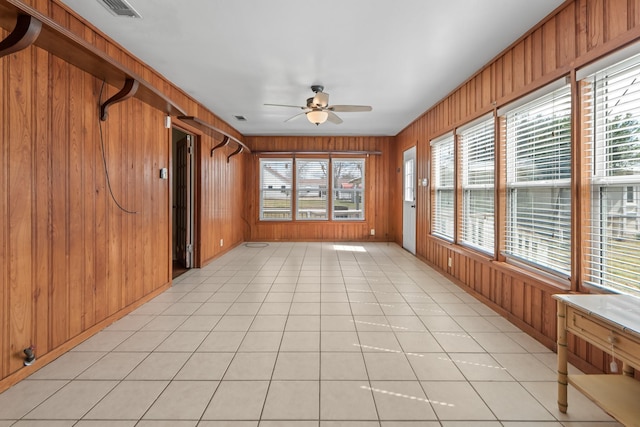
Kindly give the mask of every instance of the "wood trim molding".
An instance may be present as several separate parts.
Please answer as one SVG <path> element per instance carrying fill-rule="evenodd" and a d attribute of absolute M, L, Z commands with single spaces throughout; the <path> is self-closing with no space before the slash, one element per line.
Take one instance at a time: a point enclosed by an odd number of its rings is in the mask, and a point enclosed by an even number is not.
<path fill-rule="evenodd" d="M 16 24 L 13 30 L 5 39 L 0 42 L 0 57 L 8 55 L 24 49 L 34 43 L 40 34 L 42 27 L 42 22 L 32 16 L 23 14 L 19 14 L 16 19 Z"/>
<path fill-rule="evenodd" d="M 383 153 L 380 151 L 340 151 L 328 150 L 324 151 L 310 150 L 299 150 L 277 151 L 265 151 L 262 150 L 258 151 L 253 151 L 254 154 L 263 155 L 275 155 L 279 156 L 283 155 L 290 156 L 290 155 L 295 157 L 297 154 L 306 155 L 318 155 L 341 156 L 346 156 L 350 155 L 363 156 L 375 155 L 379 156 Z"/>
<path fill-rule="evenodd" d="M 250 148 L 243 142 L 222 130 L 207 122 L 194 116 L 181 115 L 177 118 L 183 121 L 202 131 L 214 139 L 222 134 L 224 144 L 217 144 L 211 151 L 212 155 L 214 150 L 228 144 L 228 141 L 224 143 L 227 138 L 240 146 L 249 153 L 251 153 Z"/>
<path fill-rule="evenodd" d="M 84 341 L 88 339 L 111 324 L 120 319 L 164 292 L 172 286 L 172 282 L 167 282 L 161 287 L 132 304 L 117 312 L 76 336 L 62 345 L 37 358 L 34 364 L 29 366 L 28 369 L 22 369 L 0 380 L 0 393 L 6 390 L 20 381 L 26 378 L 45 366 Z"/>
<path fill-rule="evenodd" d="M 178 105 L 140 76 L 112 58 L 105 53 L 43 14 L 19 1 L 15 0 L 0 0 L 0 27 L 7 29 L 13 28 L 15 22 L 28 20 L 20 16 L 30 17 L 29 22 L 40 22 L 41 28 L 38 35 L 32 38 L 31 44 L 43 49 L 54 55 L 115 87 L 124 87 L 128 79 L 138 81 L 139 87 L 134 96 L 138 99 L 167 114 L 175 116 L 187 114 Z M 19 46 L 31 40 L 25 35 L 22 42 L 14 45 Z M 32 23 L 32 33 L 37 25 Z"/>

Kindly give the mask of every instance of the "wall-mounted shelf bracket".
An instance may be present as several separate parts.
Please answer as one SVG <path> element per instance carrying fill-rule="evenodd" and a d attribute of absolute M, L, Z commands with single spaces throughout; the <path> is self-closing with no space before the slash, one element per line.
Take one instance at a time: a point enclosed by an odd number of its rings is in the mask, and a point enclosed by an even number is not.
<path fill-rule="evenodd" d="M 237 149 L 227 157 L 227 163 L 229 163 L 230 159 L 230 158 L 243 152 L 244 148 L 244 146 L 243 145 L 239 145 Z"/>
<path fill-rule="evenodd" d="M 223 139 L 221 143 L 217 144 L 211 151 L 211 156 L 213 156 L 214 150 L 223 147 L 232 143 L 237 144 L 238 148 L 232 154 L 227 157 L 227 164 L 230 158 L 243 152 L 251 153 L 251 149 L 243 142 L 213 125 L 193 116 L 182 116 L 178 116 L 178 119 L 184 121 L 201 130 L 213 138 L 217 139 L 222 135 Z"/>
<path fill-rule="evenodd" d="M 213 157 L 215 149 L 221 148 L 225 146 L 230 142 L 230 138 L 229 137 L 225 135 L 222 142 L 221 142 L 212 148 L 210 152 L 210 156 Z"/>
<path fill-rule="evenodd" d="M 0 57 L 2 57 L 26 48 L 35 42 L 40 34 L 42 27 L 42 22 L 32 16 L 24 14 L 18 14 L 16 20 L 16 25 L 13 30 L 4 40 L 0 41 Z"/>
<path fill-rule="evenodd" d="M 137 90 L 132 87 L 120 95 L 121 99 L 113 99 L 101 106 L 100 115 L 106 118 L 106 107 L 118 101 L 126 99 L 126 94 L 130 91 L 136 98 L 158 110 L 172 116 L 183 115 L 187 113 L 161 91 L 133 71 L 117 61 L 106 53 L 84 39 L 27 4 L 24 0 L 0 0 L 0 27 L 11 32 L 4 40 L 0 41 L 0 57 L 30 46 L 35 46 L 45 50 L 53 55 L 86 72 L 109 85 L 117 87 L 135 85 Z M 126 83 L 130 79 L 136 83 Z"/>
<path fill-rule="evenodd" d="M 136 80 L 131 78 L 127 78 L 123 87 L 120 91 L 111 97 L 101 105 L 100 110 L 100 120 L 105 121 L 107 117 L 108 113 L 108 108 L 112 105 L 119 102 L 123 101 L 135 95 L 139 85 L 139 82 Z"/>

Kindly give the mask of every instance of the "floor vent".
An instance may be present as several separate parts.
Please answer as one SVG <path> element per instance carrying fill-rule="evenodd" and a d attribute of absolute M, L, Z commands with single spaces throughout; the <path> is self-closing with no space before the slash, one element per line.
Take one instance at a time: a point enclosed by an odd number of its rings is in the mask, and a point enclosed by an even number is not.
<path fill-rule="evenodd" d="M 141 18 L 141 15 L 125 0 L 99 0 L 111 13 L 117 16 L 136 18 Z"/>

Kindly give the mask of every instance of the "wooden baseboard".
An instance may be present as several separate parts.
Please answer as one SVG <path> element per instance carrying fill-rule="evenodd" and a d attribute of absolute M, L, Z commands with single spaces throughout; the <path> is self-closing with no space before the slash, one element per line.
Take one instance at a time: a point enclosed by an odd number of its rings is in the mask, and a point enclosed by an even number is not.
<path fill-rule="evenodd" d="M 86 340 L 93 336 L 100 331 L 133 311 L 145 303 L 151 300 L 171 287 L 171 281 L 161 287 L 135 302 L 79 334 L 58 347 L 45 354 L 41 355 L 36 354 L 37 358 L 33 364 L 22 368 L 6 377 L 0 381 L 0 393 L 8 389 L 17 383 L 26 378 Z"/>

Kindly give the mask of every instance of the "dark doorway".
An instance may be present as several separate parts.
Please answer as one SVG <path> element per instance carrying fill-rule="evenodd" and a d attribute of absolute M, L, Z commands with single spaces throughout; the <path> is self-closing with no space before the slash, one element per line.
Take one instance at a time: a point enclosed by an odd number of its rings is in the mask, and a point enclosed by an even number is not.
<path fill-rule="evenodd" d="M 172 238 L 173 268 L 173 279 L 193 267 L 194 229 L 194 136 L 174 127 L 172 133 L 172 150 L 173 160 L 172 164 L 173 190 L 173 198 L 172 202 L 173 212 L 173 234 Z"/>

